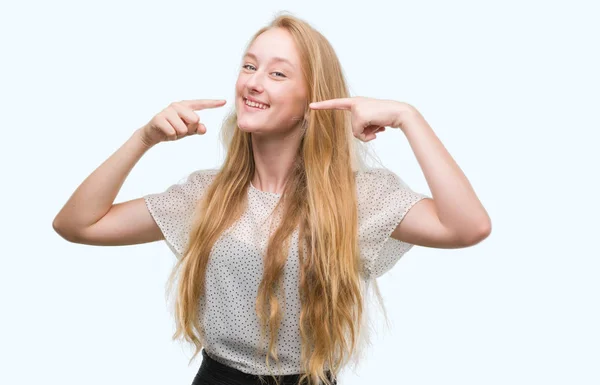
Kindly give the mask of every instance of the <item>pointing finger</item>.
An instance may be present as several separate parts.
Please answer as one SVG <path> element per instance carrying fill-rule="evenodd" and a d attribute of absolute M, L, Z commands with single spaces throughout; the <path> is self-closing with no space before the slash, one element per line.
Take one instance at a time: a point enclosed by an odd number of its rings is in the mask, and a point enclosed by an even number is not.
<path fill-rule="evenodd" d="M 223 106 L 227 101 L 222 99 L 217 100 L 209 99 L 208 100 L 200 99 L 198 100 L 190 100 L 182 101 L 183 104 L 190 108 L 194 110 L 200 110 L 208 108 L 214 108 Z"/>
<path fill-rule="evenodd" d="M 315 102 L 310 103 L 309 107 L 312 109 L 329 109 L 346 110 L 350 110 L 352 105 L 352 98 L 339 98 L 337 99 L 332 99 L 323 101 Z"/>

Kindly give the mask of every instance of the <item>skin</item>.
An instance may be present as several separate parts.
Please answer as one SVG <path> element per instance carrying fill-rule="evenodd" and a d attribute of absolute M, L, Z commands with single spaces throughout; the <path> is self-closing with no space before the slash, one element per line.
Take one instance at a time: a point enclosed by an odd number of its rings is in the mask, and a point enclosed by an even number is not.
<path fill-rule="evenodd" d="M 299 53 L 290 34 L 282 28 L 275 28 L 264 32 L 255 40 L 242 60 L 236 84 L 236 98 L 235 102 L 239 128 L 243 131 L 251 133 L 256 172 L 252 182 L 253 186 L 263 191 L 282 193 L 286 182 L 302 136 L 301 125 L 308 104 L 307 97 L 307 88 L 302 73 Z M 244 99 L 249 98 L 269 104 L 268 110 L 252 109 L 245 105 Z M 288 61 L 279 61 L 277 57 Z"/>

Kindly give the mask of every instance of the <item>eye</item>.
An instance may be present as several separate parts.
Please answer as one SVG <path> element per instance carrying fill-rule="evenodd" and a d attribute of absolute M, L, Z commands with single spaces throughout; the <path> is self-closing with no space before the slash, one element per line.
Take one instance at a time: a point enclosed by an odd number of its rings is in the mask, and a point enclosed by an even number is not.
<path fill-rule="evenodd" d="M 248 69 L 250 69 L 247 67 L 252 67 L 254 70 L 254 66 L 250 64 L 243 65 L 243 68 Z"/>
<path fill-rule="evenodd" d="M 279 72 L 273 72 L 274 74 L 278 74 L 282 75 L 277 77 L 284 77 L 285 78 L 286 77 L 283 73 Z"/>

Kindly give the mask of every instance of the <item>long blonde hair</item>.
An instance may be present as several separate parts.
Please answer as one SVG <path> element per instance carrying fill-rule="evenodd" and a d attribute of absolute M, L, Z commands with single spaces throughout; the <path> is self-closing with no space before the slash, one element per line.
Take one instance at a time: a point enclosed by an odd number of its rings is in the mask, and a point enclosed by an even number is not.
<path fill-rule="evenodd" d="M 353 136 L 348 113 L 335 110 L 310 110 L 308 102 L 350 97 L 338 58 L 326 38 L 304 21 L 290 15 L 282 14 L 254 34 L 247 47 L 262 33 L 271 28 L 283 28 L 291 34 L 299 53 L 308 96 L 302 128 L 304 132 L 291 173 L 276 208 L 282 210 L 282 221 L 269 240 L 264 262 L 264 271 L 256 299 L 255 310 L 260 321 L 262 339 L 270 331 L 265 365 L 270 368 L 270 358 L 277 362 L 276 342 L 283 309 L 278 298 L 285 298 L 282 280 L 291 235 L 298 227 L 301 311 L 299 323 L 302 344 L 301 359 L 303 370 L 300 382 L 315 385 L 322 381 L 329 385 L 324 371 L 331 371 L 335 379 L 343 366 L 359 353 L 361 331 L 365 333 L 364 283 L 358 245 L 357 198 L 355 184 L 355 172 L 367 168 L 368 148 Z M 246 207 L 247 189 L 255 171 L 250 134 L 237 128 L 237 116 L 234 108 L 225 119 L 221 131 L 226 157 L 222 166 L 198 203 L 187 248 L 173 270 L 168 282 L 169 292 L 177 276 L 179 280 L 174 311 L 177 329 L 172 339 L 182 337 L 195 346 L 194 358 L 204 346 L 204 329 L 199 320 L 199 300 L 205 292 L 205 276 L 211 249 L 222 233 L 239 219 Z M 377 285 L 373 280 L 377 296 L 381 300 Z"/>

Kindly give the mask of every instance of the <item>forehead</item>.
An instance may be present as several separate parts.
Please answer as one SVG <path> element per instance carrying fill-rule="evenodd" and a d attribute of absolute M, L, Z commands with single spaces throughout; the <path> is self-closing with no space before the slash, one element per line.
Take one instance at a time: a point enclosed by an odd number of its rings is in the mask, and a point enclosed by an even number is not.
<path fill-rule="evenodd" d="M 300 61 L 299 54 L 292 36 L 286 30 L 279 28 L 274 28 L 264 32 L 256 38 L 249 48 L 246 55 L 254 58 L 257 60 L 267 62 L 275 60 L 281 61 L 281 59 L 287 60 L 291 65 L 297 68 L 299 67 Z"/>

